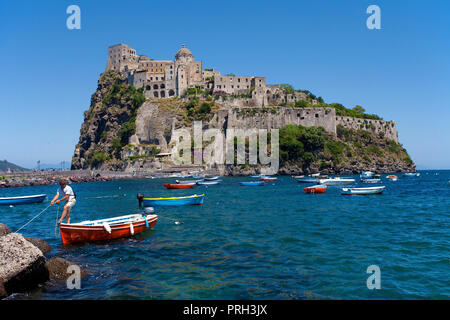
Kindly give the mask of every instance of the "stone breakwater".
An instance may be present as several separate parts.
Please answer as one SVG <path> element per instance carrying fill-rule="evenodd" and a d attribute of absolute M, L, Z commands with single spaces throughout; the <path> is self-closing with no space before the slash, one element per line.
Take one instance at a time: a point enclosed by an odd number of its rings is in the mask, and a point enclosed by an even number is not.
<path fill-rule="evenodd" d="M 136 178 L 144 178 L 145 174 L 138 174 L 131 172 L 114 172 L 104 171 L 82 170 L 75 170 L 73 171 L 63 171 L 33 172 L 18 172 L 13 174 L 9 173 L 0 173 L 0 188 L 11 188 L 27 186 L 52 185 L 58 183 L 61 178 L 67 179 L 71 183 L 78 183 L 114 180 Z"/>
<path fill-rule="evenodd" d="M 58 281 L 66 280 L 71 274 L 67 272 L 69 266 L 74 264 L 60 257 L 53 257 L 48 260 L 46 256 L 51 252 L 51 248 L 48 243 L 43 240 L 35 238 L 26 238 L 17 233 L 11 233 L 9 228 L 5 225 L 0 223 L 0 299 L 6 298 L 14 293 L 28 292 L 43 284 L 49 285 Z M 81 269 L 81 276 L 87 275 L 85 271 Z"/>

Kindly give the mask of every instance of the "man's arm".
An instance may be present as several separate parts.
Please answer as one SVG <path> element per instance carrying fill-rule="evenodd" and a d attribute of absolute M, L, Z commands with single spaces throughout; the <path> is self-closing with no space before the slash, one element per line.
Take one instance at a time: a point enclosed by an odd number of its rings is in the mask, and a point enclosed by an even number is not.
<path fill-rule="evenodd" d="M 59 192 L 57 192 L 55 196 L 52 200 L 51 203 L 51 207 L 53 205 L 58 198 L 59 196 Z"/>
<path fill-rule="evenodd" d="M 58 204 L 62 201 L 64 201 L 68 199 L 70 195 L 68 194 L 66 195 L 60 199 L 56 201 L 56 204 Z"/>

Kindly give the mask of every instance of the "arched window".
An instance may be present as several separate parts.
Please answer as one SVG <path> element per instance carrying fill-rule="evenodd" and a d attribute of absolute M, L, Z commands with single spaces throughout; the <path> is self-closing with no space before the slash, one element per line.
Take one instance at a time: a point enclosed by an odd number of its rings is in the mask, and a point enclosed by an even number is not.
<path fill-rule="evenodd" d="M 169 95 L 170 97 L 175 95 L 175 94 L 174 90 L 170 89 L 172 90 L 169 90 Z"/>
<path fill-rule="evenodd" d="M 153 87 L 154 90 L 157 90 L 158 89 L 158 85 L 156 84 L 154 84 Z"/>
<path fill-rule="evenodd" d="M 166 88 L 165 87 L 165 84 L 161 84 L 160 87 L 162 89 Z"/>
<path fill-rule="evenodd" d="M 160 93 L 162 99 L 163 98 L 165 97 L 165 91 L 161 91 L 161 95 Z"/>
<path fill-rule="evenodd" d="M 154 96 L 154 97 L 158 98 L 158 92 L 156 91 L 153 92 Z"/>
<path fill-rule="evenodd" d="M 149 85 L 147 85 L 146 88 L 147 91 L 150 91 L 151 90 L 151 86 Z"/>

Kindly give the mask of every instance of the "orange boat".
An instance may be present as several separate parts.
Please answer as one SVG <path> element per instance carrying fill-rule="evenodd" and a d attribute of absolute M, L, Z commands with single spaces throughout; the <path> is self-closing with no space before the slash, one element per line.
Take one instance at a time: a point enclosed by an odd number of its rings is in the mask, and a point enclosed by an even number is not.
<path fill-rule="evenodd" d="M 303 179 L 304 178 L 303 174 L 302 176 L 292 176 L 292 179 Z"/>
<path fill-rule="evenodd" d="M 278 179 L 275 177 L 262 177 L 261 176 L 260 181 L 275 181 Z"/>
<path fill-rule="evenodd" d="M 127 237 L 141 233 L 152 228 L 157 223 L 158 215 L 152 215 L 134 214 L 130 215 L 117 217 L 93 221 L 87 221 L 71 224 L 65 224 L 61 223 L 59 227 L 63 244 L 65 245 L 77 242 L 86 242 L 117 239 Z"/>
<path fill-rule="evenodd" d="M 304 190 L 306 193 L 313 194 L 322 194 L 326 192 L 327 186 L 325 185 L 317 185 L 313 186 L 304 188 Z"/>
<path fill-rule="evenodd" d="M 193 188 L 195 184 L 196 183 L 187 183 L 185 184 L 164 184 L 164 188 L 165 187 L 168 189 L 186 189 Z"/>

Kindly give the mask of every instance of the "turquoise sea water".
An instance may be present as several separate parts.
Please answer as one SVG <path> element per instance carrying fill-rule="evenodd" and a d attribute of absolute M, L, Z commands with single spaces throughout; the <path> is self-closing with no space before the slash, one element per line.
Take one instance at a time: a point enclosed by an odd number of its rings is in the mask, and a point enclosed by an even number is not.
<path fill-rule="evenodd" d="M 420 177 L 409 178 L 399 175 L 399 181 L 391 182 L 382 177 L 386 190 L 383 195 L 363 196 L 341 196 L 338 187 L 329 187 L 326 194 L 309 195 L 302 192 L 305 186 L 288 177 L 281 177 L 263 187 L 240 187 L 237 182 L 255 180 L 250 178 L 224 178 L 221 186 L 198 186 L 190 190 L 165 190 L 162 184 L 175 179 L 145 179 L 76 184 L 71 185 L 77 194 L 77 204 L 72 212 L 72 222 L 110 217 L 140 212 L 135 194 L 142 192 L 147 196 L 173 196 L 206 193 L 204 206 L 155 208 L 160 220 L 153 229 L 129 239 L 123 239 L 110 242 L 62 246 L 59 236 L 55 236 L 56 206 L 50 209 L 23 230 L 24 236 L 39 237 L 49 242 L 55 254 L 79 264 L 90 273 L 82 280 L 82 290 L 67 290 L 64 284 L 43 288 L 16 298 L 50 299 L 317 299 L 450 299 L 450 293 L 450 171 L 422 171 Z M 42 204 L 0 208 L 0 222 L 6 224 L 14 231 L 48 205 L 48 199 Z M 51 197 L 56 190 L 56 185 L 11 189 L 0 189 L 0 196 L 46 193 Z M 381 290 L 369 290 L 365 283 L 369 276 L 366 272 L 368 265 L 379 265 L 381 272 Z"/>

